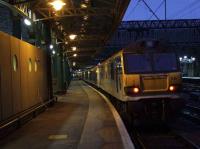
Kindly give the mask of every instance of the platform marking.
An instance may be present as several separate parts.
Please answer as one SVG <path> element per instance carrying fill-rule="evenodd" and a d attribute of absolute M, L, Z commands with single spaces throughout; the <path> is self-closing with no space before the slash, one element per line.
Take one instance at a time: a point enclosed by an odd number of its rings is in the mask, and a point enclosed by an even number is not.
<path fill-rule="evenodd" d="M 88 85 L 90 88 L 94 90 L 105 100 L 109 107 L 113 115 L 118 128 L 119 132 L 120 133 L 123 144 L 124 149 L 135 149 L 134 145 L 129 135 L 123 122 L 119 114 L 115 108 L 112 104 L 107 97 L 94 88 L 89 85 Z"/>
<path fill-rule="evenodd" d="M 68 136 L 66 135 L 49 135 L 48 138 L 50 140 L 63 140 L 67 139 Z"/>

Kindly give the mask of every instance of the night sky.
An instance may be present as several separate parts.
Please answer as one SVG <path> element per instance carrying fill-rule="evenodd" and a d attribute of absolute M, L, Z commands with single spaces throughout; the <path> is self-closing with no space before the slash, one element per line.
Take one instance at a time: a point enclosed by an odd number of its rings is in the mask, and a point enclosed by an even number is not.
<path fill-rule="evenodd" d="M 167 19 L 196 19 L 200 18 L 200 0 L 167 0 Z M 133 20 L 156 20 L 156 19 L 145 5 L 141 0 L 131 0 L 131 1 L 125 15 L 123 19 L 124 21 Z M 145 0 L 147 4 L 151 7 L 151 9 L 155 11 L 157 9 L 156 14 L 161 20 L 164 19 L 164 0 Z"/>

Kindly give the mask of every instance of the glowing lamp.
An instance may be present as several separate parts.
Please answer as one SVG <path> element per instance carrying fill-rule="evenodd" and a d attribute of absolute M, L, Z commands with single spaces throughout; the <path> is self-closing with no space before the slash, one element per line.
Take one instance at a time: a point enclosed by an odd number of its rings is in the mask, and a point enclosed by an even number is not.
<path fill-rule="evenodd" d="M 25 18 L 24 21 L 25 25 L 30 26 L 31 25 L 31 21 L 29 19 Z"/>
<path fill-rule="evenodd" d="M 78 35 L 72 34 L 70 35 L 69 36 L 70 40 L 74 40 L 77 36 Z"/>
<path fill-rule="evenodd" d="M 85 4 L 81 4 L 81 8 L 87 8 L 87 5 Z"/>
<path fill-rule="evenodd" d="M 76 62 L 73 62 L 73 66 L 76 66 Z"/>
<path fill-rule="evenodd" d="M 76 47 L 72 47 L 72 51 L 76 51 L 78 49 Z"/>
<path fill-rule="evenodd" d="M 66 6 L 66 3 L 65 3 L 60 0 L 56 0 L 50 3 L 56 11 L 58 11 L 62 9 L 65 4 Z"/>
<path fill-rule="evenodd" d="M 51 48 L 49 49 L 53 49 L 54 46 L 52 45 L 48 46 Z"/>
<path fill-rule="evenodd" d="M 54 56 L 56 54 L 55 50 L 53 50 L 52 53 Z"/>

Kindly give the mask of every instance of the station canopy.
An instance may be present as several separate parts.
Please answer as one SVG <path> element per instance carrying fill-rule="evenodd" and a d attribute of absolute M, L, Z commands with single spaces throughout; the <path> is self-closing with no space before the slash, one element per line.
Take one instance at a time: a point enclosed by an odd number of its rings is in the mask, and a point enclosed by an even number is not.
<path fill-rule="evenodd" d="M 28 5 L 31 10 L 37 14 L 37 19 L 34 21 L 48 21 L 51 25 L 53 29 L 57 32 L 57 37 L 61 42 L 66 43 L 65 52 L 71 63 L 75 62 L 78 68 L 84 67 L 90 65 L 90 62 L 103 50 L 104 46 L 118 26 L 121 21 L 130 1 L 131 0 L 15 0 L 11 3 L 17 7 L 21 7 L 24 5 Z M 61 10 L 57 11 L 53 7 L 53 2 L 57 1 L 62 2 L 63 6 Z M 76 35 L 74 40 L 69 40 L 69 35 Z M 77 56 L 73 55 L 77 53 Z"/>

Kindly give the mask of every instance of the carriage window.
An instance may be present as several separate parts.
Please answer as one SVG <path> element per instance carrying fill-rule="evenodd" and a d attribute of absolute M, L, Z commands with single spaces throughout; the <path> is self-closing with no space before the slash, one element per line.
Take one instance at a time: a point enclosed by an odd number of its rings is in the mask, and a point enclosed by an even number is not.
<path fill-rule="evenodd" d="M 112 61 L 110 64 L 110 69 L 111 79 L 114 80 L 114 63 Z"/>
<path fill-rule="evenodd" d="M 34 69 L 36 73 L 38 69 L 37 62 L 37 61 L 36 62 L 35 60 Z"/>
<path fill-rule="evenodd" d="M 28 69 L 30 73 L 32 70 L 32 61 L 30 57 L 28 63 Z"/>
<path fill-rule="evenodd" d="M 154 54 L 153 59 L 154 63 L 154 67 L 155 71 L 173 71 L 177 70 L 177 62 L 176 55 L 172 53 L 157 53 L 159 54 Z"/>
<path fill-rule="evenodd" d="M 104 75 L 105 71 L 104 73 L 104 67 L 102 65 L 100 68 L 100 77 L 103 78 L 104 78 Z"/>
<path fill-rule="evenodd" d="M 118 75 L 119 74 L 123 73 L 122 72 L 121 58 L 122 57 L 118 57 L 115 59 L 115 63 Z"/>
<path fill-rule="evenodd" d="M 15 54 L 13 57 L 13 69 L 16 73 L 18 67 L 18 63 L 17 56 Z"/>
<path fill-rule="evenodd" d="M 149 55 L 137 54 L 125 54 L 124 57 L 125 64 L 125 68 L 127 73 L 135 73 L 150 72 L 152 71 L 151 60 L 150 56 Z"/>

